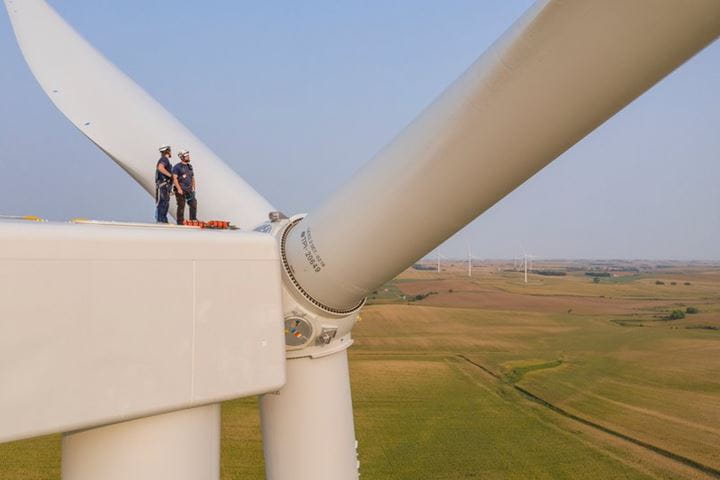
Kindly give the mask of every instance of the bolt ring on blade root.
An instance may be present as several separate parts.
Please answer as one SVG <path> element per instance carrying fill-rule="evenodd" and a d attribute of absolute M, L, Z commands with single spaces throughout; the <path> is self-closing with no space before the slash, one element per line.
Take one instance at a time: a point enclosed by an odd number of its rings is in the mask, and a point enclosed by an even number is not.
<path fill-rule="evenodd" d="M 280 246 L 281 258 L 284 269 L 288 277 L 299 293 L 314 305 L 325 312 L 335 315 L 345 316 L 358 310 L 367 302 L 365 297 L 356 306 L 349 309 L 339 309 L 328 306 L 320 302 L 311 296 L 298 282 L 294 275 L 287 259 L 286 250 L 286 244 L 287 238 L 290 232 L 303 218 L 297 218 L 289 223 L 282 232 Z"/>

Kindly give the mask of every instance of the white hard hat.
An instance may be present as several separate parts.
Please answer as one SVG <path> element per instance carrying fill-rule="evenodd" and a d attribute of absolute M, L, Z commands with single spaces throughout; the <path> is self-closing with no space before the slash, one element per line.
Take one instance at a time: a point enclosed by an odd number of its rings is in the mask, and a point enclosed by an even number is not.
<path fill-rule="evenodd" d="M 159 150 L 161 153 L 171 149 L 171 146 L 169 145 L 164 145 L 160 147 Z"/>
<path fill-rule="evenodd" d="M 183 157 L 189 154 L 190 153 L 189 150 L 183 150 L 178 153 L 178 156 Z"/>

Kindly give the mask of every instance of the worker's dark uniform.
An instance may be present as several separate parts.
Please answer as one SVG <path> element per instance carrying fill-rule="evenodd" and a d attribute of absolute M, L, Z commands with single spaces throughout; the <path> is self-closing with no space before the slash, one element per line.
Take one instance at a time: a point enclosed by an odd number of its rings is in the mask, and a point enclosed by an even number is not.
<path fill-rule="evenodd" d="M 176 220 L 178 225 L 182 225 L 184 221 L 185 202 L 189 205 L 189 212 L 190 220 L 197 220 L 196 214 L 197 210 L 197 201 L 193 187 L 194 172 L 191 163 L 180 162 L 172 168 L 173 175 L 177 176 L 178 182 L 183 191 L 183 196 L 176 192 L 177 210 Z"/>
<path fill-rule="evenodd" d="M 163 174 L 159 169 L 160 165 L 163 165 L 168 172 L 172 172 L 172 166 L 168 158 L 163 155 L 158 161 L 156 165 L 155 179 L 156 189 L 156 221 L 160 223 L 168 223 L 167 215 L 169 207 L 170 196 L 172 189 L 172 176 L 169 177 Z"/>

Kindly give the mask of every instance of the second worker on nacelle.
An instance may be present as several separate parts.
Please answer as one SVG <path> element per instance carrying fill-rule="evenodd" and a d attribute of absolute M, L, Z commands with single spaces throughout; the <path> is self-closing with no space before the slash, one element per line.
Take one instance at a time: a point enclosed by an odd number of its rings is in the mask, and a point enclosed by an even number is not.
<path fill-rule="evenodd" d="M 177 206 L 176 220 L 178 225 L 182 225 L 184 221 L 185 204 L 187 203 L 189 207 L 189 214 L 190 220 L 197 220 L 197 200 L 195 196 L 196 185 L 193 168 L 190 162 L 190 155 L 189 151 L 185 150 L 178 154 L 181 162 L 173 166 L 172 170 Z"/>

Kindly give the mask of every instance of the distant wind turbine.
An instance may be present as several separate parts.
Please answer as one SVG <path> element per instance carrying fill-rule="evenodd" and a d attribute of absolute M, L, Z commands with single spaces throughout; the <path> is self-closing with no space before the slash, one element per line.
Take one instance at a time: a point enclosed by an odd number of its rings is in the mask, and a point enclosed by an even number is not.
<path fill-rule="evenodd" d="M 523 251 L 524 269 L 524 282 L 527 283 L 528 281 L 528 258 L 530 261 L 530 269 L 532 272 L 532 259 L 537 257 L 533 255 L 528 254 L 524 252 Z"/>
<path fill-rule="evenodd" d="M 436 252 L 437 262 L 437 273 L 440 273 L 440 262 L 441 258 L 447 259 L 447 257 L 438 252 Z"/>
<path fill-rule="evenodd" d="M 468 276 L 472 278 L 472 254 L 471 249 L 469 241 L 467 245 L 468 255 Z"/>

